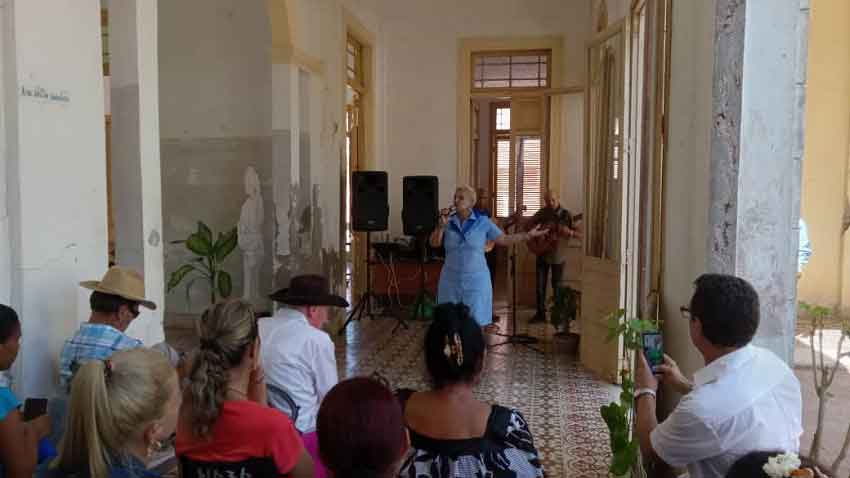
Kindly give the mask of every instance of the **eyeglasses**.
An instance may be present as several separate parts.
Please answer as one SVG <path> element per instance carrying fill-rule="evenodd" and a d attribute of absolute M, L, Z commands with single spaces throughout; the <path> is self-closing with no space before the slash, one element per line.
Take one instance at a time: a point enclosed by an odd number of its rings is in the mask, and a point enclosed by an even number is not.
<path fill-rule="evenodd" d="M 683 318 L 689 320 L 693 319 L 693 316 L 689 308 L 685 306 L 681 306 L 680 308 L 680 312 Z"/>

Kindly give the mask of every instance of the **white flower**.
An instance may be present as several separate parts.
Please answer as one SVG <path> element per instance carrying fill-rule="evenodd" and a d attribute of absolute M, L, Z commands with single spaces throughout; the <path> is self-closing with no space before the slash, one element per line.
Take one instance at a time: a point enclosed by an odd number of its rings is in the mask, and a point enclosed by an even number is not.
<path fill-rule="evenodd" d="M 763 471 L 772 478 L 785 478 L 790 477 L 792 472 L 798 469 L 801 465 L 801 461 L 796 453 L 791 452 L 782 454 L 769 458 L 767 463 L 763 466 Z"/>

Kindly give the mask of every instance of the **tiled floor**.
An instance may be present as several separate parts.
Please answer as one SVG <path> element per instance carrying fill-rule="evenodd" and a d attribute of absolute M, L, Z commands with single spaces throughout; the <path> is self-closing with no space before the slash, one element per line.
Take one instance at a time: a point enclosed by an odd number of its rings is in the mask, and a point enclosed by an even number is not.
<path fill-rule="evenodd" d="M 525 319 L 532 311 L 520 312 L 519 330 L 542 339 L 539 353 L 522 346 L 510 345 L 491 348 L 486 362 L 484 376 L 477 390 L 479 399 L 519 409 L 529 422 L 537 446 L 542 456 L 547 476 L 552 477 L 578 476 L 591 478 L 606 477 L 610 455 L 606 428 L 599 415 L 599 407 L 616 396 L 615 388 L 600 382 L 577 364 L 562 342 L 552 336 L 552 329 L 542 325 L 527 325 Z M 412 322 L 408 329 L 401 328 L 393 335 L 394 319 L 380 318 L 375 320 L 367 319 L 351 324 L 344 335 L 335 337 L 340 377 L 367 375 L 377 372 L 387 379 L 394 388 L 424 389 L 428 386 L 425 378 L 423 344 L 427 322 Z M 501 341 L 501 337 L 489 336 L 493 343 Z M 506 311 L 501 310 L 501 316 L 507 316 Z"/>

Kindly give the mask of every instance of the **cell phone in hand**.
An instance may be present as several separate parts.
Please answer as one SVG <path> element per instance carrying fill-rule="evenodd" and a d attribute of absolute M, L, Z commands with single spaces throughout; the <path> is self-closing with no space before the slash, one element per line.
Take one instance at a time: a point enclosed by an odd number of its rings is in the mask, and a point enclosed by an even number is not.
<path fill-rule="evenodd" d="M 29 398 L 25 400 L 23 412 L 24 421 L 30 421 L 46 414 L 47 410 L 48 400 L 45 398 Z"/>
<path fill-rule="evenodd" d="M 663 340 L 660 332 L 647 332 L 642 334 L 642 344 L 643 352 L 652 372 L 655 374 L 660 373 L 657 367 L 664 363 Z"/>

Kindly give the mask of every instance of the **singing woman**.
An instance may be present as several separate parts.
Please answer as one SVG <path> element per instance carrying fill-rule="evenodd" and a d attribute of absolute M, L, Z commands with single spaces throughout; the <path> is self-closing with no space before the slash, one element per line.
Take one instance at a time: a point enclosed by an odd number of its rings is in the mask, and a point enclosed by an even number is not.
<path fill-rule="evenodd" d="M 543 228 L 535 227 L 527 232 L 507 235 L 486 216 L 481 216 L 474 212 L 473 207 L 476 202 L 476 192 L 468 186 L 457 187 L 454 196 L 454 212 L 450 209 L 441 210 L 439 224 L 430 237 L 431 247 L 445 246 L 446 256 L 440 277 L 438 288 L 437 303 L 463 303 L 469 307 L 473 318 L 487 332 L 493 332 L 496 326 L 492 323 L 492 287 L 485 257 L 485 243 L 492 240 L 497 246 L 506 246 L 545 234 Z"/>

